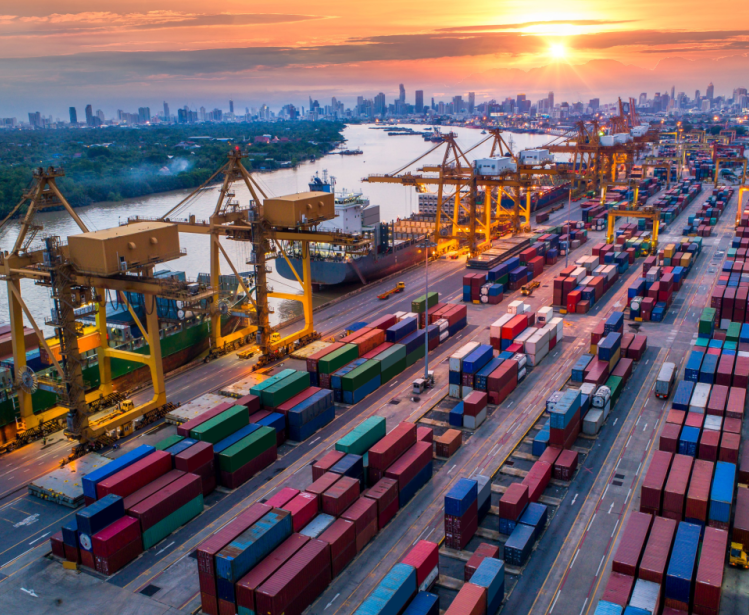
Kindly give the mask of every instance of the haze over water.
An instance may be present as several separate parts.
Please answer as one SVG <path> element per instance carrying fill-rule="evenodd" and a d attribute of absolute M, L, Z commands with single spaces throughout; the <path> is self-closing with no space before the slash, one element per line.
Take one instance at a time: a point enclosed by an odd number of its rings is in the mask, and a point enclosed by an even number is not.
<path fill-rule="evenodd" d="M 369 174 L 391 173 L 422 155 L 436 145 L 425 141 L 419 136 L 388 136 L 386 130 L 373 130 L 370 125 L 351 125 L 344 130 L 345 148 L 363 150 L 363 155 L 345 156 L 334 154 L 303 164 L 296 168 L 253 174 L 268 196 L 275 196 L 306 191 L 312 175 L 326 171 L 337 179 L 337 190 L 360 191 L 370 198 L 371 205 L 379 205 L 382 222 L 418 212 L 418 196 L 414 188 L 408 188 L 395 184 L 371 184 L 360 181 Z M 116 202 L 97 203 L 76 210 L 90 230 L 109 228 L 127 220 L 128 216 L 160 217 L 191 192 L 183 190 Z M 182 233 L 180 237 L 181 247 L 186 249 L 187 255 L 156 268 L 185 271 L 189 279 L 196 279 L 199 273 L 209 273 L 208 237 Z M 47 289 L 26 281 L 22 283 L 22 294 L 38 325 L 48 334 L 54 333 L 51 328 L 44 326 L 44 321 L 50 314 L 52 303 Z M 80 231 L 65 211 L 42 213 L 35 220 L 45 228 L 35 239 L 33 247 L 41 247 L 41 236 L 57 235 L 65 238 Z M 183 218 L 193 213 L 197 219 L 207 219 L 215 207 L 218 191 L 217 186 L 199 194 L 188 208 L 174 217 Z M 238 271 L 247 271 L 251 268 L 245 264 L 251 252 L 250 244 L 222 239 L 222 243 Z M 547 135 L 514 134 L 504 133 L 505 141 L 512 139 L 514 151 L 543 146 L 554 137 Z M 273 324 L 301 313 L 301 305 L 296 302 L 271 299 L 276 311 L 271 317 Z M 465 151 L 484 138 L 480 130 L 451 127 L 452 131 L 458 134 L 458 144 Z M 282 278 L 274 272 L 268 277 L 275 290 L 288 293 L 301 292 L 298 285 Z M 0 239 L 3 249 L 10 249 L 17 235 L 21 220 L 15 220 Z M 0 322 L 7 322 L 9 317 L 6 285 L 0 285 Z M 234 187 L 235 197 L 243 207 L 248 203 L 251 195 L 243 183 L 235 182 Z M 414 172 L 421 164 L 441 162 L 444 150 L 440 148 L 413 167 Z M 484 144 L 467 156 L 471 159 L 489 155 L 490 144 Z M 320 302 L 336 295 L 336 290 L 315 295 Z M 229 265 L 223 262 L 222 273 L 231 274 Z M 216 166 L 223 164 L 224 160 L 216 160 Z M 194 134 L 201 134 L 197 126 Z"/>

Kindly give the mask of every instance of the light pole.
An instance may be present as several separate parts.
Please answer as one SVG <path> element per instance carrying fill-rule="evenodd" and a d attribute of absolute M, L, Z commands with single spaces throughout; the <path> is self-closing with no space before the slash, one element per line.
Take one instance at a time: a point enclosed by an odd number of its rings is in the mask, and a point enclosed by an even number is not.
<path fill-rule="evenodd" d="M 571 199 L 573 183 L 571 181 L 568 196 L 568 206 L 567 210 L 568 216 L 568 223 L 571 218 Z M 571 241 L 568 232 L 568 246 L 565 255 L 565 268 L 569 267 L 568 266 L 568 257 L 571 245 Z M 571 232 L 571 227 L 569 227 L 569 228 Z"/>
<path fill-rule="evenodd" d="M 425 381 L 428 381 L 428 366 L 429 362 L 428 358 L 429 344 L 428 332 L 429 326 L 428 318 L 429 308 L 429 302 L 428 298 L 429 292 L 428 264 L 429 258 L 429 249 L 438 246 L 435 242 L 430 241 L 427 235 L 421 245 L 425 251 L 425 326 L 424 324 L 425 332 L 425 368 L 424 377 Z"/>

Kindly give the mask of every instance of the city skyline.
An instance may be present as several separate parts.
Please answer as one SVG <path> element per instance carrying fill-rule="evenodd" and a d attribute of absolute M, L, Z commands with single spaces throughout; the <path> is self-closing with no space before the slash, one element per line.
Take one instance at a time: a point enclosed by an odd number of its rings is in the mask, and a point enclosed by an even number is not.
<path fill-rule="evenodd" d="M 334 96 L 350 102 L 363 92 L 384 91 L 389 99 L 398 95 L 398 83 L 415 84 L 427 100 L 475 91 L 477 103 L 516 91 L 536 100 L 550 89 L 571 102 L 627 96 L 643 90 L 667 91 L 675 82 L 677 91 L 693 91 L 712 81 L 718 94 L 730 95 L 736 77 L 749 72 L 749 35 L 734 26 L 749 17 L 747 6 L 716 0 L 707 15 L 695 1 L 661 3 L 656 7 L 612 7 L 588 0 L 569 3 L 563 11 L 549 1 L 542 0 L 531 9 L 512 1 L 499 7 L 482 1 L 469 9 L 417 1 L 406 7 L 386 2 L 365 9 L 336 1 L 311 6 L 296 1 L 285 4 L 282 13 L 249 13 L 240 2 L 227 2 L 220 13 L 209 13 L 194 0 L 133 1 L 126 12 L 103 12 L 90 0 L 36 3 L 32 6 L 8 0 L 0 17 L 0 75 L 8 93 L 2 102 L 2 115 L 21 115 L 47 101 L 61 106 L 41 112 L 63 116 L 68 106 L 82 107 L 95 97 L 109 115 L 116 106 L 158 105 L 164 99 L 197 108 L 231 98 L 242 106 L 301 104 L 309 94 L 321 100 Z"/>

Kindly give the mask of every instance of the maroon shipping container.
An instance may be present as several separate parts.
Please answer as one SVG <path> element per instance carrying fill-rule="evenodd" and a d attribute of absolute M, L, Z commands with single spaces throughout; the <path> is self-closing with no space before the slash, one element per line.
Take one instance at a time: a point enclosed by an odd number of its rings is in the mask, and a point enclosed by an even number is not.
<path fill-rule="evenodd" d="M 204 465 L 196 469 L 193 473 L 197 475 L 201 478 L 202 491 L 204 496 L 207 496 L 215 490 L 217 483 L 215 467 L 215 463 L 213 459 Z"/>
<path fill-rule="evenodd" d="M 63 545 L 64 549 L 65 559 L 71 562 L 80 563 L 80 550 L 76 547 L 65 544 Z"/>
<path fill-rule="evenodd" d="M 486 407 L 488 399 L 487 392 L 481 391 L 473 391 L 465 397 L 463 401 L 464 403 L 464 415 L 472 416 L 475 417 Z"/>
<path fill-rule="evenodd" d="M 235 489 L 249 480 L 260 471 L 273 463 L 277 457 L 277 445 L 271 447 L 234 472 L 232 473 L 221 471 L 219 473 L 219 478 L 222 485 L 230 489 Z"/>
<path fill-rule="evenodd" d="M 197 549 L 197 559 L 201 593 L 216 597 L 215 565 L 214 556 L 244 531 L 273 509 L 269 505 L 259 503 L 255 503 L 241 513 L 237 517 L 200 544 Z"/>
<path fill-rule="evenodd" d="M 172 457 L 170 453 L 158 450 L 133 464 L 117 472 L 113 475 L 97 483 L 96 488 L 97 498 L 100 499 L 106 495 L 111 494 L 118 495 L 124 498 L 138 490 L 159 477 L 172 470 Z"/>
<path fill-rule="evenodd" d="M 728 396 L 729 387 L 715 384 L 712 388 L 705 414 L 719 416 L 724 416 L 726 404 Z"/>
<path fill-rule="evenodd" d="M 292 516 L 292 526 L 294 532 L 298 532 L 302 529 L 317 515 L 319 508 L 318 498 L 313 494 L 302 492 L 284 505 L 283 509 L 289 512 Z"/>
<path fill-rule="evenodd" d="M 740 462 L 738 468 L 738 482 L 742 484 L 749 484 L 749 446 L 745 446 L 741 456 Z"/>
<path fill-rule="evenodd" d="M 385 473 L 386 477 L 396 479 L 398 482 L 399 491 L 404 489 L 409 482 L 426 466 L 433 457 L 433 448 L 431 443 L 425 442 L 418 442 L 410 448 L 387 469 Z"/>
<path fill-rule="evenodd" d="M 685 426 L 694 427 L 700 430 L 702 429 L 705 415 L 701 413 L 692 412 L 688 412 L 686 418 L 685 422 Z"/>
<path fill-rule="evenodd" d="M 746 390 L 743 388 L 739 388 L 734 386 L 729 389 L 729 393 L 726 408 L 725 417 L 743 420 L 744 410 L 746 399 Z"/>
<path fill-rule="evenodd" d="M 543 453 L 538 459 L 538 461 L 542 461 L 547 463 L 553 466 L 561 454 L 562 450 L 557 448 L 547 447 Z"/>
<path fill-rule="evenodd" d="M 338 480 L 342 478 L 341 474 L 331 472 L 327 472 L 318 478 L 306 488 L 306 492 L 313 494 L 317 496 L 321 507 L 322 505 L 322 497 L 323 493 L 335 484 Z M 279 506 L 282 507 L 283 503 Z M 299 494 L 297 493 L 294 497 Z"/>
<path fill-rule="evenodd" d="M 679 521 L 683 519 L 686 496 L 694 458 L 690 456 L 678 454 L 674 456 L 667 481 L 664 490 L 662 515 Z"/>
<path fill-rule="evenodd" d="M 672 459 L 672 454 L 664 451 L 655 451 L 641 487 L 641 498 L 640 511 L 656 514 L 660 514 L 663 489 Z"/>
<path fill-rule="evenodd" d="M 202 494 L 202 483 L 200 477 L 190 472 L 185 474 L 156 493 L 138 503 L 128 510 L 128 514 L 139 519 L 142 533 L 195 498 Z"/>
<path fill-rule="evenodd" d="M 197 473 L 196 470 L 214 459 L 213 446 L 210 442 L 199 441 L 174 457 L 174 464 L 176 469 L 186 472 L 190 472 Z"/>
<path fill-rule="evenodd" d="M 465 583 L 461 588 L 457 595 L 443 615 L 485 615 L 487 608 L 487 590 L 471 583 Z"/>
<path fill-rule="evenodd" d="M 705 430 L 702 434 L 700 440 L 698 454 L 698 459 L 713 462 L 718 461 L 718 453 L 721 431 Z"/>
<path fill-rule="evenodd" d="M 578 452 L 566 448 L 560 455 L 553 467 L 554 478 L 565 481 L 571 481 L 578 465 Z"/>
<path fill-rule="evenodd" d="M 449 515 L 445 515 L 445 545 L 449 548 L 457 550 L 463 550 L 474 536 L 478 526 L 477 503 L 474 501 L 466 514 L 462 517 L 453 517 Z"/>
<path fill-rule="evenodd" d="M 354 523 L 356 530 L 357 538 L 366 532 L 369 526 L 374 522 L 375 526 L 375 533 L 377 530 L 377 505 L 375 501 L 368 498 L 358 498 L 340 517 L 346 519 Z"/>
<path fill-rule="evenodd" d="M 417 586 L 421 585 L 435 568 L 438 568 L 439 560 L 439 549 L 438 544 L 420 539 L 416 544 L 400 562 L 412 566 L 416 569 L 417 581 Z"/>
<path fill-rule="evenodd" d="M 56 556 L 62 559 L 65 559 L 65 555 L 64 544 L 61 530 L 50 537 L 50 542 L 52 553 Z"/>
<path fill-rule="evenodd" d="M 486 558 L 500 559 L 499 548 L 500 547 L 486 543 L 481 543 L 465 565 L 464 570 L 464 582 L 469 582 L 471 578 L 481 563 Z"/>
<path fill-rule="evenodd" d="M 300 615 L 324 590 L 332 579 L 330 548 L 327 542 L 312 539 L 255 591 L 256 612 L 266 615 Z"/>
<path fill-rule="evenodd" d="M 678 448 L 681 426 L 677 424 L 667 422 L 663 427 L 659 439 L 659 450 L 668 452 L 674 454 L 678 453 Z"/>
<path fill-rule="evenodd" d="M 263 503 L 272 508 L 278 508 L 282 509 L 286 504 L 298 495 L 299 495 L 300 491 L 296 489 L 288 487 L 284 487 Z"/>
<path fill-rule="evenodd" d="M 730 387 L 732 383 L 732 379 L 735 357 L 734 355 L 722 355 L 719 360 L 716 371 L 715 380 L 715 385 L 721 385 L 726 387 Z"/>
<path fill-rule="evenodd" d="M 720 609 L 721 592 L 726 554 L 728 546 L 728 532 L 710 527 L 705 528 L 696 576 L 694 594 L 694 611 L 698 612 L 698 606 L 707 608 L 712 613 L 718 613 Z"/>
<path fill-rule="evenodd" d="M 744 551 L 749 550 L 749 488 L 739 486 L 737 490 L 737 494 L 731 538 L 733 542 L 737 542 L 743 545 Z"/>
<path fill-rule="evenodd" d="M 707 518 L 710 496 L 710 491 L 714 467 L 714 462 L 699 459 L 695 460 L 686 501 L 685 519 L 688 521 L 696 520 L 703 523 L 707 523 Z"/>
<path fill-rule="evenodd" d="M 653 518 L 650 514 L 639 512 L 633 512 L 626 524 L 612 562 L 612 571 L 633 577 L 637 574 L 637 570 Z"/>
<path fill-rule="evenodd" d="M 489 392 L 494 391 L 496 392 L 501 390 L 508 384 L 517 384 L 518 364 L 516 361 L 504 361 L 499 367 L 490 374 L 487 380 L 487 389 Z"/>
<path fill-rule="evenodd" d="M 378 481 L 374 486 L 361 495 L 361 496 L 374 500 L 377 504 L 378 529 L 382 529 L 392 518 L 397 512 L 399 508 L 398 497 L 398 488 L 397 483 L 394 479 L 384 478 Z"/>
<path fill-rule="evenodd" d="M 246 407 L 251 415 L 256 412 L 260 409 L 261 402 L 259 397 L 255 395 L 250 394 L 240 398 L 235 401 L 233 405 L 237 405 Z"/>
<path fill-rule="evenodd" d="M 528 486 L 522 483 L 512 483 L 506 489 L 499 502 L 499 517 L 514 521 L 518 520 L 525 508 L 528 502 Z"/>
<path fill-rule="evenodd" d="M 678 523 L 672 519 L 656 516 L 652 525 L 639 567 L 638 578 L 656 583 L 662 586 L 665 581 L 666 571 L 676 530 Z"/>
<path fill-rule="evenodd" d="M 734 367 L 734 371 L 732 383 L 732 387 L 741 389 L 745 392 L 749 384 L 749 357 L 737 356 Z"/>
<path fill-rule="evenodd" d="M 536 461 L 522 481 L 528 488 L 528 500 L 531 502 L 537 502 L 551 479 L 552 470 L 552 466 L 546 462 Z"/>
<path fill-rule="evenodd" d="M 633 368 L 633 359 L 625 358 L 621 358 L 617 363 L 615 368 L 611 374 L 613 376 L 621 377 L 623 384 L 626 384 L 629 378 L 631 377 Z"/>
<path fill-rule="evenodd" d="M 255 597 L 256 590 L 305 545 L 310 541 L 309 537 L 294 533 L 283 542 L 236 583 L 235 587 L 236 605 L 256 612 Z"/>
<path fill-rule="evenodd" d="M 570 448 L 579 434 L 581 421 L 580 420 L 580 411 L 578 408 L 564 429 L 558 429 L 550 428 L 549 443 L 552 447 Z"/>
<path fill-rule="evenodd" d="M 271 414 L 271 410 L 261 410 L 249 416 L 249 423 L 254 424 L 267 417 Z"/>
<path fill-rule="evenodd" d="M 417 428 L 417 441 L 433 442 L 433 429 L 427 427 L 419 426 Z"/>
<path fill-rule="evenodd" d="M 368 452 L 368 476 L 371 485 L 382 479 L 386 470 L 404 453 L 417 442 L 417 429 L 414 423 L 402 422 L 392 430 L 386 436 L 371 447 Z"/>
<path fill-rule="evenodd" d="M 290 410 L 316 393 L 322 390 L 320 387 L 309 387 L 293 397 L 277 407 L 274 411 L 287 415 Z"/>
<path fill-rule="evenodd" d="M 647 336 L 638 334 L 634 336 L 634 338 L 628 349 L 626 358 L 632 359 L 636 362 L 641 359 L 647 347 Z"/>
<path fill-rule="evenodd" d="M 341 515 L 359 496 L 360 492 L 360 483 L 358 479 L 352 477 L 344 476 L 323 493 L 321 499 L 323 512 L 332 516 L 337 517 Z"/>
<path fill-rule="evenodd" d="M 106 576 L 109 576 L 114 574 L 138 556 L 143 550 L 142 537 L 139 535 L 119 550 L 108 557 L 94 556 L 95 570 Z"/>
<path fill-rule="evenodd" d="M 596 386 L 603 386 L 608 378 L 609 376 L 609 362 L 595 359 L 591 361 L 591 362 L 585 372 L 584 379 L 584 383 L 589 383 L 596 384 Z"/>
<path fill-rule="evenodd" d="M 719 461 L 735 464 L 738 464 L 739 458 L 739 450 L 741 442 L 741 438 L 740 434 L 724 432 L 721 439 L 719 454 Z"/>
<path fill-rule="evenodd" d="M 92 536 L 92 550 L 95 556 L 108 558 L 141 536 L 140 525 L 137 519 L 126 515 L 122 517 L 99 532 Z"/>
<path fill-rule="evenodd" d="M 177 427 L 177 434 L 184 437 L 189 437 L 191 430 L 197 427 L 206 421 L 222 413 L 235 405 L 233 400 L 224 402 L 194 418 L 182 424 Z"/>
<path fill-rule="evenodd" d="M 330 545 L 333 577 L 337 576 L 357 554 L 356 543 L 356 532 L 354 524 L 350 521 L 342 519 L 337 519 L 319 536 L 319 540 L 326 542 Z"/>
<path fill-rule="evenodd" d="M 605 601 L 620 605 L 624 608 L 628 603 L 631 595 L 635 580 L 634 576 L 613 571 L 610 575 L 601 599 Z"/>
<path fill-rule="evenodd" d="M 732 418 L 723 418 L 723 431 L 733 433 L 741 433 L 741 425 L 742 421 L 740 419 Z"/>
<path fill-rule="evenodd" d="M 676 424 L 680 426 L 683 426 L 685 420 L 686 412 L 681 410 L 671 409 L 667 416 L 666 422 Z"/>

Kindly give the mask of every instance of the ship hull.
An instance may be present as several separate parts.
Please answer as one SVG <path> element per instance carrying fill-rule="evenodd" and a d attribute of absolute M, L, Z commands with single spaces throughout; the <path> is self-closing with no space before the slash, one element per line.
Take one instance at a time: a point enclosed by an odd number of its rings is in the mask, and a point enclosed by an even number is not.
<path fill-rule="evenodd" d="M 322 286 L 332 286 L 344 284 L 360 283 L 361 280 L 356 270 L 357 267 L 367 283 L 395 273 L 415 264 L 421 260 L 421 252 L 417 244 L 413 244 L 385 255 L 378 255 L 376 259 L 373 254 L 356 259 L 356 265 L 342 261 L 334 261 L 312 260 L 311 265 L 312 284 Z M 284 278 L 290 280 L 296 279 L 285 259 L 276 259 L 276 270 Z M 302 268 L 300 259 L 289 258 L 296 271 L 301 272 Z"/>

